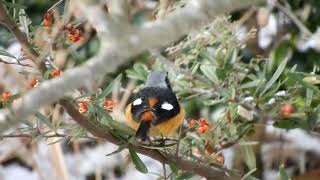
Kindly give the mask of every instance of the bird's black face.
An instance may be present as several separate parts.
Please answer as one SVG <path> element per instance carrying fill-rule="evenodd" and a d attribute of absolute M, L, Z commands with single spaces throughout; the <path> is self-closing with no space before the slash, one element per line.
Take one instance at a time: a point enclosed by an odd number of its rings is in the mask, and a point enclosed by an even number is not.
<path fill-rule="evenodd" d="M 131 112 L 134 120 L 138 123 L 140 122 L 142 117 L 141 116 L 147 111 L 151 111 L 153 115 L 152 124 L 155 125 L 159 124 L 166 121 L 175 116 L 180 112 L 180 107 L 177 99 L 171 88 L 164 88 L 146 87 L 137 94 L 136 98 L 133 102 L 131 106 Z"/>

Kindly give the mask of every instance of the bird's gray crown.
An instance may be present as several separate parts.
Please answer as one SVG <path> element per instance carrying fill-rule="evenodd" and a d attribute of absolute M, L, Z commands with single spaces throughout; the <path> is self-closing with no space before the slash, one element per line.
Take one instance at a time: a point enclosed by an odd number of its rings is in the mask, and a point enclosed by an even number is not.
<path fill-rule="evenodd" d="M 146 84 L 146 87 L 155 87 L 164 88 L 168 88 L 170 87 L 169 82 L 167 78 L 167 73 L 158 71 L 152 71 L 148 76 Z"/>

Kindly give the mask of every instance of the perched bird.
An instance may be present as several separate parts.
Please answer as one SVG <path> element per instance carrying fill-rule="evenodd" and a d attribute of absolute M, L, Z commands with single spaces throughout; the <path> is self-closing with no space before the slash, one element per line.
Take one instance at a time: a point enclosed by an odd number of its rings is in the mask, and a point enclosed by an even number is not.
<path fill-rule="evenodd" d="M 144 141 L 146 140 L 148 136 L 162 136 L 166 137 L 174 133 L 176 129 L 180 126 L 183 120 L 185 115 L 185 111 L 181 105 L 178 101 L 176 96 L 171 87 L 166 73 L 161 72 L 157 71 L 152 71 L 149 75 L 144 89 L 137 93 L 135 100 L 127 106 L 126 111 L 126 115 L 129 125 L 136 130 L 136 137 Z"/>

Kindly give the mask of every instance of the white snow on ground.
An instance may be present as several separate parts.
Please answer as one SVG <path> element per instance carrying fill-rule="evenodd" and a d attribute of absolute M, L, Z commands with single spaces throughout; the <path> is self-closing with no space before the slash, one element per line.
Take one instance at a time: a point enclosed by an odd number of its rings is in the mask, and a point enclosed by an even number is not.
<path fill-rule="evenodd" d="M 0 166 L 0 179 L 7 180 L 38 180 L 39 178 L 38 173 L 34 171 L 30 171 L 27 169 L 17 164 L 13 164 L 5 167 Z"/>

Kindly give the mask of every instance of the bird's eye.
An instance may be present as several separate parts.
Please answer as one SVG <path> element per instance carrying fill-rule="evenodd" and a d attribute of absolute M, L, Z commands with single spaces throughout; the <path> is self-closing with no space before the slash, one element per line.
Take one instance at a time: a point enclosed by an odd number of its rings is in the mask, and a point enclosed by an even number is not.
<path fill-rule="evenodd" d="M 142 99 L 141 98 L 137 98 L 133 103 L 134 106 L 141 105 L 142 103 Z"/>
<path fill-rule="evenodd" d="M 168 110 L 168 111 L 173 109 L 173 105 L 167 102 L 165 102 L 161 105 L 161 109 Z"/>

